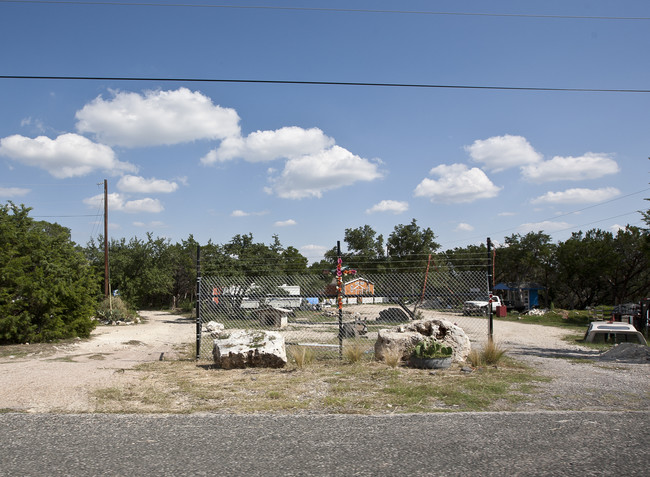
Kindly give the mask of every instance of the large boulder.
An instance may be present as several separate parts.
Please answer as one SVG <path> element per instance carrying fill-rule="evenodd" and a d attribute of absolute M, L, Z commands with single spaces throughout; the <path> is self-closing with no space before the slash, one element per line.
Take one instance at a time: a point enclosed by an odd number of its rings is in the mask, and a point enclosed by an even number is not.
<path fill-rule="evenodd" d="M 261 367 L 280 368 L 285 366 L 287 361 L 284 337 L 279 332 L 251 330 L 228 330 L 221 333 L 218 338 L 214 340 L 213 355 L 215 363 L 218 367 L 226 369 L 252 367 Z"/>
<path fill-rule="evenodd" d="M 379 312 L 379 316 L 376 321 L 378 322 L 395 323 L 402 323 L 410 321 L 409 316 L 400 308 L 387 308 Z"/>
<path fill-rule="evenodd" d="M 375 358 L 382 361 L 387 353 L 399 353 L 403 360 L 408 360 L 413 349 L 419 341 L 433 339 L 446 346 L 450 346 L 453 350 L 452 361 L 460 363 L 465 361 L 471 350 L 470 340 L 462 329 L 449 321 L 440 319 L 424 319 L 401 325 L 391 329 L 379 329 L 377 340 L 375 344 Z"/>

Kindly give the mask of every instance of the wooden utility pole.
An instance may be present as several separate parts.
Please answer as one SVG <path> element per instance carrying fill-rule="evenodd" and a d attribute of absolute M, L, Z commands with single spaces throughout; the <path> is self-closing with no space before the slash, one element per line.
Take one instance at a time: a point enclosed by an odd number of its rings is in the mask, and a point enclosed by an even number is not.
<path fill-rule="evenodd" d="M 105 271 L 104 290 L 105 294 L 105 298 L 109 298 L 110 294 L 109 277 L 109 271 L 108 248 L 108 200 L 107 185 L 107 181 L 105 178 L 104 183 L 104 253 Z"/>

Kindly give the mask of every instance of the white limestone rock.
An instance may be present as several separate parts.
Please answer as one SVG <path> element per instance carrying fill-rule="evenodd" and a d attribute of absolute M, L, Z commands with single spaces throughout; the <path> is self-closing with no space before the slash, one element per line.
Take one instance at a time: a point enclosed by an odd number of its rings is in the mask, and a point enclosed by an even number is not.
<path fill-rule="evenodd" d="M 377 340 L 375 344 L 375 358 L 382 361 L 387 352 L 397 352 L 401 354 L 403 360 L 408 360 L 413 349 L 419 341 L 434 339 L 445 346 L 449 346 L 453 349 L 452 362 L 464 363 L 471 350 L 471 346 L 469 338 L 461 328 L 447 320 L 437 319 L 423 319 L 389 329 L 379 329 Z"/>
<path fill-rule="evenodd" d="M 214 340 L 213 355 L 215 363 L 218 367 L 225 369 L 253 367 L 263 367 L 280 368 L 285 366 L 287 361 L 284 337 L 279 332 L 252 330 L 229 330 L 221 332 L 218 338 Z"/>

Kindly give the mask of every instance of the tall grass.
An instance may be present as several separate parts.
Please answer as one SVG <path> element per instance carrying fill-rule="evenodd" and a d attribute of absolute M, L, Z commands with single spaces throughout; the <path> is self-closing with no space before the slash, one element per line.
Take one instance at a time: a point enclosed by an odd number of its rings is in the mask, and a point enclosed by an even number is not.
<path fill-rule="evenodd" d="M 384 362 L 392 368 L 396 368 L 400 364 L 402 357 L 402 351 L 398 348 L 389 348 L 384 351 L 383 357 L 384 355 Z"/>
<path fill-rule="evenodd" d="M 471 351 L 467 358 L 471 365 L 475 367 L 488 366 L 495 365 L 499 363 L 507 351 L 502 348 L 494 340 L 489 340 L 480 351 L 475 349 Z"/>
<path fill-rule="evenodd" d="M 351 363 L 356 363 L 360 361 L 364 355 L 365 349 L 360 343 L 354 343 L 344 347 L 343 355 L 346 360 Z"/>
<path fill-rule="evenodd" d="M 294 346 L 288 349 L 291 358 L 295 361 L 297 368 L 302 369 L 312 363 L 314 359 L 314 351 L 310 348 L 303 346 Z"/>

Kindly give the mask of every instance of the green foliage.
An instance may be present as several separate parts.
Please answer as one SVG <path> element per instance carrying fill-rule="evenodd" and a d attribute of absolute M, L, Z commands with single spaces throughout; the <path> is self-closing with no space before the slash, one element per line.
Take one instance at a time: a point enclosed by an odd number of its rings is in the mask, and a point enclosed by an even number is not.
<path fill-rule="evenodd" d="M 129 310 L 125 302 L 119 297 L 110 297 L 103 300 L 98 307 L 97 312 L 97 317 L 101 320 L 107 322 L 120 321 L 129 322 L 133 321 L 137 318 L 137 314 L 133 311 Z"/>
<path fill-rule="evenodd" d="M 28 216 L 31 209 L 10 203 L 0 206 L 0 343 L 40 342 L 75 337 L 88 337 L 95 325 L 92 319 L 94 313 L 97 279 L 83 254 L 70 239 L 69 230 L 57 224 L 35 221 Z"/>
<path fill-rule="evenodd" d="M 451 347 L 445 346 L 436 341 L 433 340 L 429 341 L 420 341 L 415 347 L 412 353 L 414 357 L 422 359 L 445 358 L 452 356 L 453 350 Z"/>
<path fill-rule="evenodd" d="M 388 251 L 391 261 L 396 262 L 394 268 L 405 270 L 412 270 L 416 269 L 423 270 L 426 268 L 428 261 L 428 255 L 434 253 L 440 246 L 435 240 L 435 233 L 429 228 L 422 229 L 418 226 L 415 218 L 409 225 L 398 225 L 390 235 L 387 241 Z"/>

